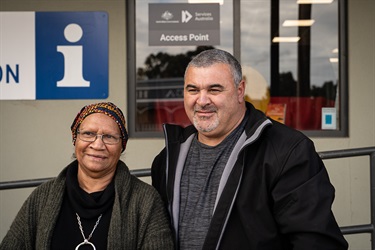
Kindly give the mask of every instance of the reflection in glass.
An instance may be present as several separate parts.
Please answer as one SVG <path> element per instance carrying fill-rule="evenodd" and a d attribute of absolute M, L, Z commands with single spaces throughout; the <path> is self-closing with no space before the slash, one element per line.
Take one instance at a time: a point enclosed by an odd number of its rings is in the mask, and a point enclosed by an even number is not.
<path fill-rule="evenodd" d="M 257 78 L 247 76 L 248 82 L 248 99 L 259 109 L 265 112 L 271 107 L 274 112 L 277 103 L 279 109 L 283 109 L 284 115 L 282 122 L 292 127 L 302 130 L 311 130 L 332 129 L 332 126 L 324 126 L 323 108 L 331 108 L 338 109 L 339 102 L 338 97 L 338 56 L 332 52 L 338 49 L 338 11 L 337 0 L 329 4 L 297 4 L 295 0 L 271 0 L 268 5 L 258 1 L 241 1 L 241 61 L 245 68 L 250 68 L 262 76 L 265 81 L 257 82 Z M 251 97 L 252 89 L 267 88 L 260 97 Z M 334 120 L 338 121 L 338 112 L 335 112 Z"/>

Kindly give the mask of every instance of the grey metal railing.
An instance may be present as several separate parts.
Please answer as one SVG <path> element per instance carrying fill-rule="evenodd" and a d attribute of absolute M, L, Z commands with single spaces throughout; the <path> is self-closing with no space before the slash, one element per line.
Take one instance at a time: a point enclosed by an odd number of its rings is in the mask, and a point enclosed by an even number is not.
<path fill-rule="evenodd" d="M 370 156 L 370 206 L 371 220 L 370 224 L 354 225 L 350 226 L 340 227 L 343 234 L 350 234 L 371 233 L 371 249 L 375 250 L 375 185 L 375 147 L 367 147 L 363 148 L 359 148 L 319 152 L 320 157 L 324 160 L 333 159 L 353 157 L 362 156 Z M 14 181 L 0 182 L 0 190 L 13 189 L 35 187 L 53 178 L 41 178 L 39 179 L 22 180 Z M 138 177 L 146 177 L 151 176 L 151 169 L 139 169 L 129 171 L 134 175 Z"/>
<path fill-rule="evenodd" d="M 12 181 L 0 182 L 0 190 L 12 189 L 27 188 L 39 186 L 39 185 L 52 179 L 53 177 L 49 178 L 42 178 L 36 179 L 22 180 Z M 151 169 L 139 169 L 135 170 L 130 170 L 131 174 L 132 174 L 137 177 L 146 177 L 151 176 Z"/>
<path fill-rule="evenodd" d="M 371 249 L 375 250 L 375 229 L 374 231 L 375 223 L 375 147 L 368 147 L 364 148 L 359 148 L 340 150 L 328 151 L 319 153 L 320 157 L 324 160 L 333 159 L 343 158 L 347 158 L 361 156 L 369 156 L 370 160 L 369 164 L 370 166 L 370 224 L 366 224 L 356 225 L 341 227 L 340 228 L 343 234 L 351 234 L 370 233 L 371 237 Z"/>

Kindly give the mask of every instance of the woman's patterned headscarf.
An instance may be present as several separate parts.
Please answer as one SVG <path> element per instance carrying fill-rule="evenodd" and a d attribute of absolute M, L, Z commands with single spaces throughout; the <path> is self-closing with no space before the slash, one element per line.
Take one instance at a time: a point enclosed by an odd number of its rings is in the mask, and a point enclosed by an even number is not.
<path fill-rule="evenodd" d="M 128 138 L 126 127 L 126 122 L 123 114 L 121 110 L 114 104 L 110 102 L 102 102 L 88 105 L 83 107 L 74 120 L 71 126 L 71 130 L 73 139 L 73 144 L 74 146 L 77 138 L 77 130 L 85 118 L 91 114 L 96 113 L 101 113 L 106 115 L 113 119 L 117 124 L 120 129 L 122 137 L 122 152 L 125 150 Z"/>

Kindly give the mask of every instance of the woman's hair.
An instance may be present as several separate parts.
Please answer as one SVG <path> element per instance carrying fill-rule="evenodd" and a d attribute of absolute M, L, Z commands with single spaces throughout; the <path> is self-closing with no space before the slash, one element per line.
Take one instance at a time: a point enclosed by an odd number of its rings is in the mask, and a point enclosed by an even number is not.
<path fill-rule="evenodd" d="M 114 104 L 110 102 L 99 102 L 101 103 L 96 103 L 84 106 L 76 116 L 71 126 L 72 138 L 73 144 L 74 146 L 77 138 L 77 131 L 80 125 L 87 116 L 94 113 L 100 113 L 104 114 L 108 116 L 114 120 L 118 126 L 121 132 L 122 144 L 122 151 L 125 150 L 128 138 L 128 134 L 126 128 L 126 123 L 125 118 L 121 109 Z"/>

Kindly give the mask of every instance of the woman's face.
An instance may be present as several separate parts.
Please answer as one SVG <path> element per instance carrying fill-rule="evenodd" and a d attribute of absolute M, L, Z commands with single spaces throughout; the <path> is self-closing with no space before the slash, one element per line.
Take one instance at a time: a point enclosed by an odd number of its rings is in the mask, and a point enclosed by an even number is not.
<path fill-rule="evenodd" d="M 80 171 L 82 171 L 87 175 L 96 178 L 108 175 L 114 173 L 117 164 L 121 154 L 122 148 L 122 142 L 121 138 L 117 144 L 105 144 L 103 141 L 101 136 L 98 136 L 94 142 L 87 142 L 80 139 L 80 135 L 77 135 L 77 138 L 75 146 L 75 153 L 77 158 Z M 90 132 L 96 134 L 102 134 L 111 135 L 120 138 L 121 134 L 120 130 L 115 121 L 107 115 L 99 113 L 95 113 L 86 117 L 81 124 L 79 128 L 79 132 Z"/>

